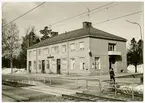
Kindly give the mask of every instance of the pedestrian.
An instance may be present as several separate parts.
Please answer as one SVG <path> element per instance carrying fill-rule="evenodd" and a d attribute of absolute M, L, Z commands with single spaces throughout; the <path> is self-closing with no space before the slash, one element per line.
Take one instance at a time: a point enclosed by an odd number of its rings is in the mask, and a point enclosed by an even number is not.
<path fill-rule="evenodd" d="M 115 74 L 113 68 L 111 68 L 110 71 L 110 79 L 114 81 L 115 84 L 115 76 L 114 78 Z"/>

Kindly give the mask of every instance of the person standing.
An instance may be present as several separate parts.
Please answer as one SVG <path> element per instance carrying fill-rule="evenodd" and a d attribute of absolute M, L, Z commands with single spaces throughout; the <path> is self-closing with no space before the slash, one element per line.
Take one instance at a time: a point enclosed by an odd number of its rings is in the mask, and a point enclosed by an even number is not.
<path fill-rule="evenodd" d="M 113 68 L 111 68 L 110 71 L 110 79 L 114 81 L 115 84 L 115 76 L 114 78 L 115 74 Z"/>

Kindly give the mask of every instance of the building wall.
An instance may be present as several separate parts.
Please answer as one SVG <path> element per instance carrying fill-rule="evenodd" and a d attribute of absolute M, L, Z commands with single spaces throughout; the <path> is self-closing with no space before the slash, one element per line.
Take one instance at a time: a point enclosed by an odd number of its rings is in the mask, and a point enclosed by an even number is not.
<path fill-rule="evenodd" d="M 116 61 L 114 65 L 115 65 L 114 71 L 116 72 L 120 72 L 122 70 L 127 71 L 126 56 L 126 42 L 107 40 L 103 39 L 91 38 L 83 38 L 81 39 L 74 40 L 67 42 L 65 42 L 57 44 L 47 46 L 38 48 L 32 49 L 27 50 L 27 65 L 30 60 L 31 62 L 31 72 L 34 73 L 41 73 L 42 67 L 42 60 L 45 60 L 45 72 L 47 73 L 51 72 L 49 71 L 50 70 L 54 73 L 57 73 L 57 59 L 60 59 L 61 61 L 61 73 L 64 74 L 71 74 L 90 75 L 107 74 L 109 71 L 109 64 L 108 47 L 108 43 L 115 43 L 116 45 L 116 51 L 122 52 L 121 53 L 121 61 L 120 59 Z M 92 66 L 95 61 L 95 57 L 99 57 L 100 65 L 99 69 L 97 69 Z M 52 47 L 55 47 L 53 46 L 58 46 L 59 48 L 59 52 L 57 53 L 52 53 Z M 75 68 L 73 69 L 71 69 L 71 58 L 74 58 L 75 60 Z M 79 46 L 79 42 L 84 42 L 84 50 L 80 50 Z M 74 43 L 75 45 L 75 51 L 71 51 L 70 49 L 70 44 L 71 44 Z M 49 52 L 48 54 L 44 54 L 43 51 L 44 48 L 49 48 Z M 62 45 L 66 45 L 66 52 L 62 52 Z M 83 61 L 85 64 L 84 68 L 83 69 L 79 68 L 82 66 L 80 66 Z M 50 69 L 48 69 L 47 66 L 47 60 L 49 60 L 50 68 Z M 41 70 L 39 66 L 39 61 L 41 60 Z M 36 65 L 38 66 L 34 66 L 34 61 L 36 61 Z M 89 52 L 93 53 L 92 54 L 92 56 L 89 55 Z M 55 57 L 53 58 L 46 58 L 51 56 Z M 41 51 L 40 56 L 39 53 L 39 48 Z M 64 64 L 63 62 L 64 58 L 66 60 Z M 37 51 L 35 55 L 34 50 L 36 50 Z M 32 51 L 31 55 L 30 56 L 29 52 Z M 28 69 L 28 64 L 27 67 Z M 69 46 L 67 46 L 68 44 Z M 69 53 L 68 51 L 69 49 Z M 69 66 L 68 64 L 69 62 Z"/>
<path fill-rule="evenodd" d="M 126 42 L 116 41 L 110 40 L 100 39 L 94 38 L 90 38 L 90 48 L 92 55 L 92 57 L 90 57 L 90 61 L 91 59 L 90 64 L 91 64 L 90 68 L 91 68 L 90 70 L 92 75 L 100 74 L 104 73 L 102 74 L 106 74 L 109 73 L 109 63 L 108 48 L 108 43 L 115 43 L 116 45 L 116 51 L 122 52 L 121 53 L 122 60 L 120 60 L 116 61 L 114 65 L 115 65 L 114 71 L 116 72 L 120 72 L 122 70 L 126 71 L 127 70 L 126 61 Z M 95 57 L 99 57 L 100 59 L 100 69 L 96 69 L 92 67 L 93 64 L 95 60 L 94 59 Z"/>
<path fill-rule="evenodd" d="M 57 59 L 61 59 L 61 73 L 64 74 L 70 73 L 71 74 L 88 74 L 90 72 L 89 69 L 89 57 L 88 53 L 89 45 L 89 38 L 81 38 L 83 39 L 74 40 L 67 42 L 65 42 L 57 44 L 47 46 L 38 48 L 37 49 L 33 49 L 27 50 L 28 55 L 27 56 L 27 65 L 30 60 L 32 63 L 32 68 L 31 72 L 34 73 L 41 73 L 41 69 L 39 67 L 39 61 L 45 60 L 45 72 L 48 73 L 49 73 L 49 69 L 47 69 L 47 66 L 46 61 L 49 60 L 50 64 L 50 66 L 51 72 L 56 73 L 57 73 L 57 64 L 56 66 Z M 70 65 L 71 67 L 70 60 L 71 58 L 75 58 L 75 69 L 71 69 L 71 68 Z M 52 47 L 55 47 L 53 46 L 58 46 L 59 48 L 59 52 L 57 53 L 52 53 Z M 85 63 L 85 67 L 82 71 L 80 68 L 80 61 L 84 61 Z M 84 50 L 80 50 L 79 46 L 79 42 L 84 42 Z M 70 51 L 70 44 L 71 44 L 74 43 L 75 45 L 75 51 Z M 49 48 L 49 52 L 48 54 L 44 54 L 43 51 L 44 48 Z M 62 52 L 62 45 L 66 45 L 66 51 L 67 52 Z M 35 56 L 32 52 L 30 57 L 29 52 L 34 50 L 38 50 L 37 51 Z M 62 64 L 64 57 L 66 60 L 66 64 L 65 66 Z M 34 68 L 34 61 L 37 61 L 37 67 L 36 67 L 37 69 Z M 54 58 L 50 58 L 48 58 L 50 59 L 46 58 L 50 56 L 54 56 Z M 39 56 L 39 49 L 41 50 L 41 54 Z M 67 44 L 69 44 L 69 48 L 67 45 Z M 68 59 L 69 56 L 69 61 Z M 69 49 L 69 53 L 68 51 Z M 69 62 L 69 66 L 68 65 Z M 67 68 L 69 67 L 69 69 Z M 42 64 L 41 65 L 42 67 Z M 28 66 L 27 67 L 28 69 Z"/>

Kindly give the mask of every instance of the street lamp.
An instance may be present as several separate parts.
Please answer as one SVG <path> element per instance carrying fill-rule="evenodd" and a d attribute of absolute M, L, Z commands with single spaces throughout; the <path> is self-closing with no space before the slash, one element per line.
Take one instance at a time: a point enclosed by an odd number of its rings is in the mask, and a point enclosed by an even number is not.
<path fill-rule="evenodd" d="M 138 25 L 140 29 L 141 40 L 143 40 L 142 37 L 142 30 L 140 24 L 136 22 L 133 22 L 126 20 L 127 22 Z"/>

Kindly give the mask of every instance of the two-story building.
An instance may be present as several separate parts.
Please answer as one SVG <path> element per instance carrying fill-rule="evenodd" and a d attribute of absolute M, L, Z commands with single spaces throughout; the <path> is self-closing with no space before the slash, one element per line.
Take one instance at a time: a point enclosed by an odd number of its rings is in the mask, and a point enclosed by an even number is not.
<path fill-rule="evenodd" d="M 92 27 L 92 23 L 90 22 L 83 22 L 83 28 L 61 34 L 47 39 L 42 41 L 39 43 L 32 46 L 28 48 L 27 53 L 27 68 L 28 72 L 35 73 L 49 73 L 50 71 L 54 73 L 61 74 L 70 74 L 89 75 L 95 75 L 109 73 L 109 68 L 113 68 L 115 72 L 120 72 L 124 71 L 125 72 L 127 71 L 126 50 L 126 42 L 127 40 L 121 37 L 102 31 Z"/>

